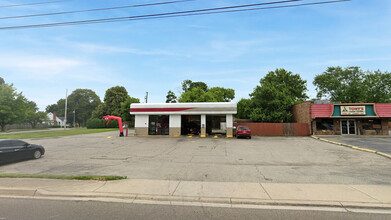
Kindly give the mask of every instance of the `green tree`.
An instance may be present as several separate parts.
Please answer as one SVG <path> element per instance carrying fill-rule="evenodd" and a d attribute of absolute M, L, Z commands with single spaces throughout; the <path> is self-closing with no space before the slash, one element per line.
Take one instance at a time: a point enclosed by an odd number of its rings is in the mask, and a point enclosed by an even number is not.
<path fill-rule="evenodd" d="M 182 93 L 181 97 L 178 100 L 178 102 L 207 102 L 207 98 L 205 95 L 206 92 L 200 88 L 193 88 L 192 90 L 188 90 L 187 92 Z"/>
<path fill-rule="evenodd" d="M 194 82 L 190 80 L 184 80 L 182 83 L 182 88 L 183 92 L 186 92 L 195 88 L 199 88 L 206 92 L 208 89 L 208 87 L 206 83 L 202 82 Z"/>
<path fill-rule="evenodd" d="M 70 120 L 75 116 L 75 121 L 83 126 L 85 126 L 87 120 L 92 117 L 92 112 L 96 109 L 101 102 L 97 94 L 93 91 L 89 89 L 75 89 L 68 97 L 68 110 L 67 114 L 69 118 L 66 120 L 70 122 L 74 120 Z"/>
<path fill-rule="evenodd" d="M 0 85 L 6 84 L 5 83 L 5 82 L 3 78 L 1 76 L 0 79 Z"/>
<path fill-rule="evenodd" d="M 177 102 L 177 98 L 174 93 L 175 92 L 173 92 L 170 90 L 169 90 L 166 97 L 166 103 L 175 103 Z"/>
<path fill-rule="evenodd" d="M 59 99 L 56 104 L 52 104 L 47 106 L 45 109 L 46 112 L 48 113 L 52 112 L 50 113 L 56 112 L 56 116 L 59 117 L 64 117 L 65 115 L 65 99 Z M 68 112 L 67 115 L 69 112 L 68 110 Z"/>
<path fill-rule="evenodd" d="M 233 89 L 220 87 L 211 87 L 206 93 L 207 96 L 213 97 L 213 101 L 216 102 L 229 102 L 235 98 L 235 92 Z"/>
<path fill-rule="evenodd" d="M 104 101 L 104 102 L 106 106 L 106 110 L 109 114 L 117 116 L 121 116 L 121 103 L 126 101 L 130 96 L 128 94 L 127 90 L 122 86 L 117 86 L 108 89 L 105 94 Z"/>
<path fill-rule="evenodd" d="M 33 127 L 31 128 L 35 128 L 37 124 L 41 123 L 48 120 L 48 117 L 46 112 L 38 111 L 38 108 L 35 102 L 31 101 L 27 101 L 26 103 L 25 101 L 25 108 L 26 108 L 25 112 L 24 121 L 28 123 Z"/>
<path fill-rule="evenodd" d="M 101 119 L 103 116 L 108 115 L 110 114 L 108 113 L 107 112 L 105 103 L 100 103 L 97 107 L 92 113 L 92 114 L 91 118 L 96 119 Z"/>
<path fill-rule="evenodd" d="M 391 101 L 391 73 L 387 72 L 384 72 L 384 73 L 379 70 L 372 72 L 368 72 L 364 77 L 364 83 L 363 81 L 364 87 L 364 95 L 365 99 L 363 100 L 364 102 L 385 103 L 390 103 Z"/>
<path fill-rule="evenodd" d="M 237 113 L 235 117 L 237 118 L 244 119 L 249 119 L 252 111 L 254 107 L 253 108 L 253 103 L 251 99 L 246 99 L 242 98 L 237 104 Z"/>
<path fill-rule="evenodd" d="M 128 98 L 127 98 L 125 102 L 121 103 L 121 117 L 123 121 L 126 121 L 130 122 L 130 126 L 134 126 L 135 115 L 130 115 L 130 105 L 133 103 L 140 103 L 140 100 L 138 98 L 130 97 Z"/>
<path fill-rule="evenodd" d="M 193 82 L 190 80 L 184 80 L 182 84 L 182 88 L 183 92 L 178 100 L 178 102 L 228 102 L 235 98 L 235 91 L 232 89 L 220 87 L 215 87 L 209 88 L 206 83 L 202 82 Z"/>
<path fill-rule="evenodd" d="M 46 106 L 45 111 L 46 113 L 50 113 L 57 112 L 58 108 L 57 104 L 53 104 Z"/>
<path fill-rule="evenodd" d="M 26 109 L 25 104 L 27 99 L 21 94 L 23 93 L 18 93 L 11 83 L 11 85 L 9 85 L 5 83 L 0 85 L 0 122 L 1 130 L 4 131 L 6 126 L 10 124 L 22 122 L 26 113 L 25 110 Z"/>
<path fill-rule="evenodd" d="M 128 98 L 130 98 L 126 89 L 122 86 L 115 86 L 117 87 L 112 87 L 107 90 L 106 91 L 104 99 L 104 102 L 99 105 L 98 106 L 93 112 L 92 114 L 92 118 L 99 118 L 99 119 L 106 115 L 122 116 L 121 107 L 121 103 L 125 102 Z"/>
<path fill-rule="evenodd" d="M 359 102 L 365 102 L 365 86 L 364 81 L 365 75 L 363 71 L 358 67 L 352 67 L 343 68 L 339 67 L 330 67 L 323 73 L 315 77 L 313 83 L 316 87 L 317 93 L 318 98 L 326 97 L 333 102 L 354 103 Z"/>
<path fill-rule="evenodd" d="M 303 101 L 308 97 L 305 92 L 307 91 L 305 79 L 304 81 L 300 76 L 284 69 L 277 69 L 274 71 L 270 71 L 265 77 L 260 80 L 260 86 L 257 86 L 250 95 L 254 107 L 250 114 L 250 118 L 254 121 L 267 122 L 289 122 L 291 119 L 290 109 L 292 105 Z"/>

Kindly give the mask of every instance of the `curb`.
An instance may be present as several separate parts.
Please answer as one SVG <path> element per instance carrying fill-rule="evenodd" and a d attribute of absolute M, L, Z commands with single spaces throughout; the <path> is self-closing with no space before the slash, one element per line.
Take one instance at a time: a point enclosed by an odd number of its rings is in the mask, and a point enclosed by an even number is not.
<path fill-rule="evenodd" d="M 353 149 L 362 151 L 376 154 L 380 155 L 389 159 L 391 159 L 391 155 L 381 152 L 359 147 L 347 144 L 331 141 L 329 141 L 329 140 L 317 137 L 318 136 L 311 135 L 312 138 L 329 143 L 342 146 L 351 148 Z"/>
<path fill-rule="evenodd" d="M 59 199 L 63 198 L 70 199 L 89 199 L 102 200 L 113 199 L 128 200 L 134 203 L 146 201 L 159 203 L 160 202 L 166 202 L 178 204 L 192 204 L 196 203 L 210 205 L 229 205 L 232 207 L 236 205 L 275 206 L 289 206 L 312 207 L 339 208 L 373 209 L 391 209 L 391 203 L 377 203 L 357 202 L 331 201 L 299 200 L 267 200 L 248 198 L 211 197 L 200 197 L 178 196 L 145 195 L 141 194 L 109 193 L 83 192 L 52 192 L 38 189 L 10 188 L 0 188 L 0 198 L 24 198 Z"/>

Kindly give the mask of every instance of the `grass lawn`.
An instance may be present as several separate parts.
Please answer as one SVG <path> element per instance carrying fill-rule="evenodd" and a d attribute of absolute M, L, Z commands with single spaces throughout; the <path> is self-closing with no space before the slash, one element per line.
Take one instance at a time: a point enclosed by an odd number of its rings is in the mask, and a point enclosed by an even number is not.
<path fill-rule="evenodd" d="M 97 133 L 101 132 L 114 131 L 119 129 L 117 128 L 109 128 L 97 129 L 93 129 L 77 128 L 79 129 L 61 130 L 53 131 L 33 132 L 26 133 L 6 134 L 0 134 L 0 139 L 22 139 L 41 138 L 48 137 L 67 136 L 84 134 Z"/>
<path fill-rule="evenodd" d="M 13 129 L 5 131 L 7 133 L 15 132 L 20 131 L 26 131 L 41 130 L 47 130 L 50 128 L 33 128 L 29 129 Z"/>

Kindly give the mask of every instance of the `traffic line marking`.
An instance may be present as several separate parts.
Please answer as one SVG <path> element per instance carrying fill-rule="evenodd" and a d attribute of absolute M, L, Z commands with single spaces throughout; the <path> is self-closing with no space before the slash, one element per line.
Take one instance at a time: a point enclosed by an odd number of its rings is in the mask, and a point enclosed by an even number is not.
<path fill-rule="evenodd" d="M 351 148 L 353 149 L 362 151 L 377 154 L 387 158 L 391 159 L 391 155 L 385 153 L 372 150 L 351 145 L 337 142 L 331 141 L 321 138 L 317 137 L 313 135 L 311 137 L 315 139 L 317 139 L 326 142 L 342 146 Z"/>

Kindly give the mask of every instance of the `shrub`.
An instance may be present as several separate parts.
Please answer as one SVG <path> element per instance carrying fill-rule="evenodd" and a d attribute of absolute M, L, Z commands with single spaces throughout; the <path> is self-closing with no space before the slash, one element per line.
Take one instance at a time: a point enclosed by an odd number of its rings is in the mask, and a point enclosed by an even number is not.
<path fill-rule="evenodd" d="M 116 120 L 111 120 L 110 123 L 106 126 L 107 121 L 103 119 L 89 119 L 86 124 L 88 129 L 103 128 L 118 128 L 118 121 Z"/>

